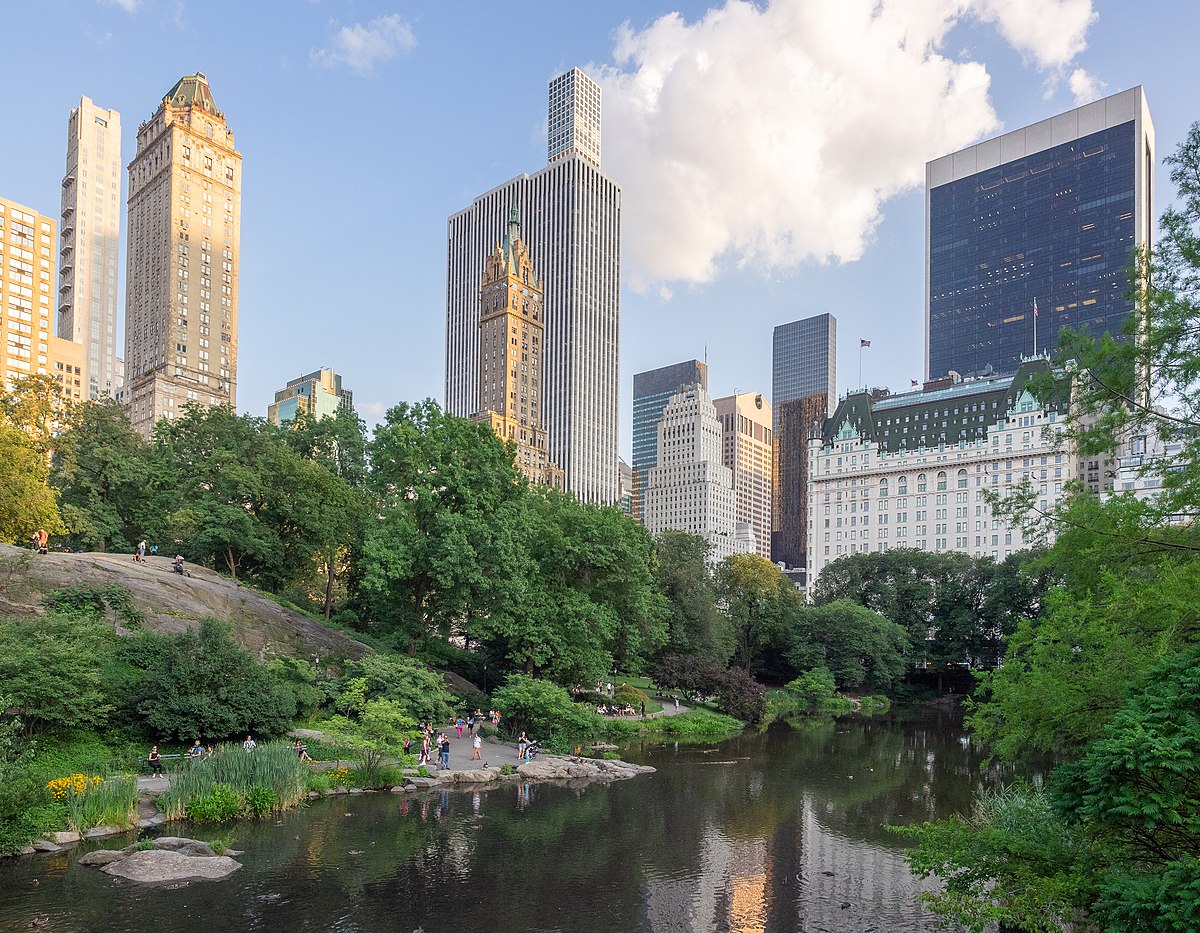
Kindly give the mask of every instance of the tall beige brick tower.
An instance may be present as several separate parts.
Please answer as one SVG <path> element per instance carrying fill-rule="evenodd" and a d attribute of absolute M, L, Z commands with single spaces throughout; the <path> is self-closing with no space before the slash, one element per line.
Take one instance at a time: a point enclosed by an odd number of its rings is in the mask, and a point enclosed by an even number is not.
<path fill-rule="evenodd" d="M 479 358 L 479 410 L 472 420 L 487 421 L 497 436 L 516 445 L 515 463 L 532 483 L 563 488 L 563 471 L 550 461 L 547 446 L 547 435 L 542 419 L 542 370 L 545 346 L 545 318 L 542 281 L 534 271 L 529 250 L 521 239 L 518 213 L 515 204 L 511 207 L 507 233 L 486 260 L 480 291 Z"/>
<path fill-rule="evenodd" d="M 129 166 L 125 403 L 134 427 L 149 438 L 158 419 L 178 417 L 185 405 L 236 406 L 241 168 L 242 157 L 223 113 L 217 108 L 205 74 L 199 72 L 181 78 L 163 99 L 153 116 L 138 127 L 136 155 Z"/>

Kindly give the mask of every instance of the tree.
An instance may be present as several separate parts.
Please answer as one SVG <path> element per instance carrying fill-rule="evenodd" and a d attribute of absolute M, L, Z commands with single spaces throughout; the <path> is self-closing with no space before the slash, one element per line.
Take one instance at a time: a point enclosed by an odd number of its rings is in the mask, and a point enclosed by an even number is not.
<path fill-rule="evenodd" d="M 487 614 L 494 606 L 508 556 L 505 537 L 498 533 L 495 515 L 521 494 L 522 486 L 512 460 L 512 453 L 487 426 L 445 414 L 435 402 L 428 400 L 416 405 L 400 404 L 389 411 L 370 444 L 371 486 L 379 504 L 379 519 L 367 528 L 363 548 L 361 589 L 376 618 L 388 618 L 387 628 L 414 651 L 421 638 L 431 634 L 448 635 L 470 614 Z"/>
<path fill-rule="evenodd" d="M 759 651 L 768 645 L 784 643 L 781 631 L 786 605 L 796 598 L 796 592 L 787 579 L 773 563 L 755 554 L 734 554 L 718 564 L 716 575 L 716 588 L 733 629 L 737 643 L 735 659 L 748 672 Z"/>
<path fill-rule="evenodd" d="M 1161 476 L 1161 489 L 1154 502 L 1158 515 L 1194 519 L 1200 515 L 1200 122 L 1193 124 L 1185 140 L 1167 160 L 1178 194 L 1178 204 L 1162 213 L 1157 247 L 1137 255 L 1131 275 L 1135 311 L 1127 320 L 1123 337 L 1064 331 L 1057 354 L 1064 365 L 1071 364 L 1073 396 L 1069 433 L 1081 456 L 1107 455 L 1135 437 L 1161 443 L 1164 457 L 1146 456 L 1142 469 Z M 1200 549 L 1193 535 L 1185 547 Z M 1146 542 L 1152 544 L 1159 536 L 1151 531 Z"/>
<path fill-rule="evenodd" d="M 908 636 L 904 629 L 876 612 L 848 600 L 837 600 L 829 604 L 804 608 L 798 615 L 788 659 L 799 672 L 822 667 L 831 673 L 840 688 L 864 686 L 886 692 L 902 679 L 907 668 Z"/>
<path fill-rule="evenodd" d="M 415 719 L 433 722 L 446 722 L 453 713 L 453 699 L 442 676 L 412 658 L 371 652 L 358 660 L 345 662 L 345 683 L 361 681 L 362 702 L 381 699 L 393 702 L 407 715 Z"/>
<path fill-rule="evenodd" d="M 595 713 L 581 704 L 575 704 L 565 689 L 549 682 L 519 674 L 512 674 L 493 695 L 493 701 L 502 713 L 502 723 L 514 736 L 523 731 L 530 737 L 547 744 L 592 738 L 599 730 L 601 722 Z"/>
<path fill-rule="evenodd" d="M 374 781 L 388 759 L 402 755 L 404 739 L 414 731 L 418 724 L 398 703 L 387 699 L 373 699 L 364 704 L 356 719 L 340 716 L 331 717 L 323 726 L 335 741 L 349 748 L 358 758 L 369 783 Z"/>
<path fill-rule="evenodd" d="M 14 712 L 20 717 L 28 733 L 85 726 L 96 728 L 105 725 L 112 706 L 104 686 L 104 670 L 111 656 L 112 630 L 99 620 L 84 614 L 51 614 L 41 617 L 16 616 L 8 618 L 0 628 L 0 680 Z"/>
<path fill-rule="evenodd" d="M 845 598 L 881 614 L 907 631 L 911 645 L 911 659 L 925 659 L 939 667 L 945 664 L 965 662 L 980 667 L 994 667 L 1003 652 L 1003 639 L 1014 630 L 1018 620 L 1036 615 L 1044 593 L 1051 584 L 1052 574 L 1030 571 L 1032 557 L 1014 557 L 999 565 L 989 558 L 976 558 L 956 552 L 932 552 L 898 547 L 884 552 L 849 555 L 830 564 L 822 573 L 811 593 L 814 604 L 821 605 Z"/>
<path fill-rule="evenodd" d="M 271 476 L 264 468 L 275 447 L 264 420 L 235 414 L 232 410 L 189 405 L 181 418 L 160 421 L 156 428 L 154 474 L 169 500 L 168 525 L 181 550 L 197 562 L 224 567 L 235 580 L 242 571 L 252 575 L 267 568 L 276 573 L 281 565 L 281 542 L 277 532 L 262 516 L 273 488 Z"/>
<path fill-rule="evenodd" d="M 9 425 L 24 433 L 37 454 L 48 462 L 53 445 L 54 433 L 70 427 L 77 415 L 79 406 L 67 394 L 62 385 L 54 376 L 38 374 L 18 374 L 11 378 L 7 387 L 0 387 L 0 423 Z"/>
<path fill-rule="evenodd" d="M 11 425 L 0 422 L 0 541 L 11 543 L 28 540 L 40 528 L 51 534 L 60 533 L 65 527 L 61 520 L 54 491 L 48 486 L 48 472 L 45 457 L 38 453 L 26 434 Z"/>
<path fill-rule="evenodd" d="M 1132 691 L 1096 741 L 1091 743 L 1080 760 L 1063 765 L 1055 772 L 1051 786 L 1052 798 L 1068 825 L 1078 827 L 1109 854 L 1100 874 L 1098 913 L 1107 920 L 1109 928 L 1173 931 L 1200 929 L 1200 701 L 1200 644 L 1162 659 L 1149 671 L 1145 681 Z"/>
<path fill-rule="evenodd" d="M 727 664 L 734 651 L 734 635 L 729 618 L 719 610 L 711 572 L 708 566 L 709 545 L 703 538 L 685 532 L 668 530 L 660 533 L 655 540 L 658 585 L 668 602 L 668 638 L 665 651 L 705 657 L 720 665 Z"/>
<path fill-rule="evenodd" d="M 69 429 L 55 439 L 51 481 L 58 491 L 68 533 L 74 545 L 93 550 L 131 551 L 141 536 L 141 528 L 147 521 L 147 492 L 150 486 L 149 447 L 131 426 L 122 406 L 110 399 L 81 405 L 78 416 Z M 164 522 L 160 519 L 151 523 L 161 526 Z"/>

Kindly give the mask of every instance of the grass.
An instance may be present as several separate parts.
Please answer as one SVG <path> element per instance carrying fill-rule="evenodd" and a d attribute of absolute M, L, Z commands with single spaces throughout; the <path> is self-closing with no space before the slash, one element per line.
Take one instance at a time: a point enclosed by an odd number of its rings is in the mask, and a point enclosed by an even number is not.
<path fill-rule="evenodd" d="M 294 807 L 303 799 L 308 787 L 308 769 L 298 760 L 290 742 L 279 741 L 260 744 L 253 752 L 247 753 L 238 748 L 219 751 L 213 758 L 185 768 L 175 780 L 171 788 L 158 798 L 159 806 L 170 820 L 188 816 L 201 821 L 219 822 L 242 815 L 265 815 Z"/>
<path fill-rule="evenodd" d="M 629 741 L 637 738 L 660 736 L 686 741 L 715 741 L 739 734 L 744 729 L 744 723 L 738 719 L 719 713 L 706 710 L 692 710 L 678 715 L 647 720 L 613 720 L 605 724 L 604 738 L 614 741 Z"/>

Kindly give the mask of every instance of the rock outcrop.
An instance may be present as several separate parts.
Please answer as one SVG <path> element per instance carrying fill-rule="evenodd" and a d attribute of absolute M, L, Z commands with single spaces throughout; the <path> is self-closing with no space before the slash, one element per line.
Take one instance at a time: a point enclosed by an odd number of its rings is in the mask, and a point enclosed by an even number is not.
<path fill-rule="evenodd" d="M 208 880 L 218 880 L 226 877 L 241 868 L 241 864 L 227 856 L 190 856 L 171 850 L 151 849 L 136 851 L 126 857 L 103 866 L 100 871 L 126 880 L 150 884 L 185 881 Z"/>

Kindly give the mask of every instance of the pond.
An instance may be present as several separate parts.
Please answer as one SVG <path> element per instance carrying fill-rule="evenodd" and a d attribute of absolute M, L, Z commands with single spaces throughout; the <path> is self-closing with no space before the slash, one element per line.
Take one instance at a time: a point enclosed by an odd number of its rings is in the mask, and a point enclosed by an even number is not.
<path fill-rule="evenodd" d="M 495 790 L 327 798 L 275 820 L 231 829 L 244 868 L 225 881 L 169 889 L 135 887 L 74 863 L 78 853 L 0 860 L 0 929 L 66 931 L 282 930 L 293 931 L 574 931 L 602 933 L 633 931 L 770 931 L 914 933 L 939 929 L 937 921 L 916 903 L 921 884 L 906 871 L 901 842 L 883 826 L 932 819 L 966 808 L 980 780 L 984 751 L 967 740 L 959 716 L 944 711 L 817 723 L 797 730 L 780 725 L 714 745 L 649 744 L 626 749 L 626 758 L 657 766 L 657 773 L 606 786 L 509 785 Z M 213 840 L 221 830 L 173 826 L 167 832 Z"/>

